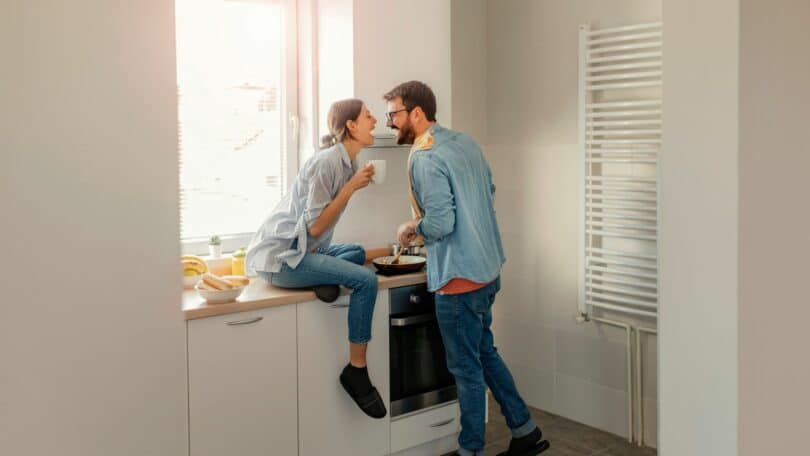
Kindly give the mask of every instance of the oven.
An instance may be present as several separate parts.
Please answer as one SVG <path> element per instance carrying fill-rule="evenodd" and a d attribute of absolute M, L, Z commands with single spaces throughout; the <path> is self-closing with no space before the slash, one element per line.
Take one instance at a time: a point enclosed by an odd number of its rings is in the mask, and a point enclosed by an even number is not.
<path fill-rule="evenodd" d="M 428 292 L 425 285 L 417 285 L 390 289 L 390 413 L 392 418 L 456 400 L 457 394 L 454 378 L 447 368 L 444 348 L 435 314 L 435 304 L 434 295 Z"/>

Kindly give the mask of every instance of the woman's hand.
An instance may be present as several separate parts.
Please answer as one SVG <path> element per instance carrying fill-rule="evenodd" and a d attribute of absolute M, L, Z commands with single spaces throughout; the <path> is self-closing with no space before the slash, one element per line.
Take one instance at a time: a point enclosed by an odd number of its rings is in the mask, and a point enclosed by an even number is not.
<path fill-rule="evenodd" d="M 340 214 L 347 205 L 354 192 L 368 186 L 374 173 L 373 165 L 368 164 L 362 168 L 346 183 L 338 194 L 324 209 L 316 221 L 309 227 L 308 231 L 311 236 L 316 238 L 319 237 L 336 222 Z"/>
<path fill-rule="evenodd" d="M 350 188 L 354 191 L 364 188 L 368 186 L 374 173 L 374 169 L 373 165 L 369 163 L 359 170 L 357 172 L 350 180 L 347 184 Z"/>

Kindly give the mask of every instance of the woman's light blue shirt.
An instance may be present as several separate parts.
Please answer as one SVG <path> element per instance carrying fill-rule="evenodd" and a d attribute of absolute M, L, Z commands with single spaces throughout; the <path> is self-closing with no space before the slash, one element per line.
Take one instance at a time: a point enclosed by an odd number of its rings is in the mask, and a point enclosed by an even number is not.
<path fill-rule="evenodd" d="M 344 146 L 339 143 L 332 147 L 319 151 L 304 164 L 289 192 L 284 195 L 270 215 L 262 224 L 251 240 L 247 251 L 246 264 L 249 275 L 256 271 L 279 272 L 284 262 L 294 269 L 307 252 L 311 252 L 330 246 L 336 222 L 317 238 L 310 236 L 307 231 L 318 218 L 323 210 L 337 195 L 342 188 L 353 176 L 357 170 L 357 163 L 350 158 Z"/>

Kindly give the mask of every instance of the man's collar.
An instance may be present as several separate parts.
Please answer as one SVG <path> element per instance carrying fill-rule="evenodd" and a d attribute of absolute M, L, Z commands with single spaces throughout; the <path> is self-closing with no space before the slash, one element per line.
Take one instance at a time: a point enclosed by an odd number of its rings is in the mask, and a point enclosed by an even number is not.
<path fill-rule="evenodd" d="M 421 139 L 425 136 L 429 134 L 433 134 L 435 129 L 438 128 L 436 127 L 441 128 L 437 122 L 432 122 L 429 127 L 414 139 L 414 144 L 415 144 Z"/>
<path fill-rule="evenodd" d="M 434 142 L 434 133 L 442 128 L 439 124 L 435 122 L 421 134 L 415 138 L 414 142 L 411 149 L 412 151 L 427 150 L 432 149 Z"/>

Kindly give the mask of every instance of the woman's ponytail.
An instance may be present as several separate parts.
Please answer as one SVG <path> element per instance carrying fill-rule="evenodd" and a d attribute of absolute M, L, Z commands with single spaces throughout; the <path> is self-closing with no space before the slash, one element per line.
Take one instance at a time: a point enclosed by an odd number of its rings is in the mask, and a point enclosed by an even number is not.
<path fill-rule="evenodd" d="M 337 143 L 337 139 L 334 135 L 330 134 L 329 134 L 322 136 L 320 142 L 320 148 L 323 149 L 328 148 L 333 146 Z"/>
<path fill-rule="evenodd" d="M 364 103 L 358 99 L 345 99 L 333 103 L 330 108 L 327 117 L 327 125 L 330 133 L 321 137 L 321 149 L 330 147 L 348 138 L 352 138 L 351 134 L 345 124 L 350 120 L 356 121 L 359 117 Z"/>

